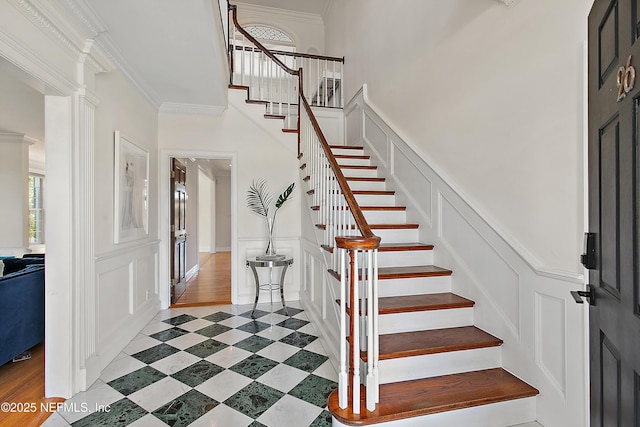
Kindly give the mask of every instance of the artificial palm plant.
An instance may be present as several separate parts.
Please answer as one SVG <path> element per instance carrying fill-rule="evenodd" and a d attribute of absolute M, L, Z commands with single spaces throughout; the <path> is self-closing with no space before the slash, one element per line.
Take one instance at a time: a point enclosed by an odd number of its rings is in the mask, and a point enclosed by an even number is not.
<path fill-rule="evenodd" d="M 276 215 L 278 211 L 291 196 L 296 183 L 291 183 L 278 197 L 274 205 L 273 202 L 273 197 L 270 193 L 269 187 L 264 180 L 257 181 L 253 180 L 247 194 L 247 206 L 254 212 L 264 217 L 267 223 L 268 237 L 269 237 L 265 257 L 276 257 L 273 241 L 273 231 Z M 273 211 L 273 215 L 269 214 Z"/>

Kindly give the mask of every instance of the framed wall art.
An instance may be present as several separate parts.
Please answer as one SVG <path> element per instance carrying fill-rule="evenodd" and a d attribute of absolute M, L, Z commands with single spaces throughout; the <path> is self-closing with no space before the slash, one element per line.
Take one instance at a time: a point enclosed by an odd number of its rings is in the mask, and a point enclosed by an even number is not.
<path fill-rule="evenodd" d="M 114 170 L 114 243 L 120 243 L 145 238 L 148 234 L 148 208 L 149 156 L 148 152 L 134 143 L 128 138 L 122 135 L 120 131 L 115 131 L 114 138 L 115 147 Z"/>

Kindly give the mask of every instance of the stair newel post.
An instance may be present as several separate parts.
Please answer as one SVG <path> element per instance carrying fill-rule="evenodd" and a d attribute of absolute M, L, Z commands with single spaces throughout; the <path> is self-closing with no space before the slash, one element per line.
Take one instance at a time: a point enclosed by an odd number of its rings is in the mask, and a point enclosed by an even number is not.
<path fill-rule="evenodd" d="M 349 381 L 347 373 L 347 335 L 346 328 L 347 330 L 346 319 L 347 315 L 346 294 L 346 267 L 345 263 L 346 253 L 345 249 L 340 248 L 335 251 L 338 253 L 340 266 L 339 268 L 340 276 L 340 361 L 339 384 L 339 406 L 343 409 L 347 408 L 348 404 L 348 395 Z"/>

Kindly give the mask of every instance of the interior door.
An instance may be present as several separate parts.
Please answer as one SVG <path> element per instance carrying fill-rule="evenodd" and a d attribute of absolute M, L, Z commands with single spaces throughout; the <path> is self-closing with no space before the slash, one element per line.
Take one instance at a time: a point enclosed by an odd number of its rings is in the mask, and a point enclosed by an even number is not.
<path fill-rule="evenodd" d="M 172 158 L 171 185 L 172 199 L 171 218 L 172 264 L 172 270 L 171 303 L 174 304 L 184 292 L 186 288 L 186 241 L 187 237 L 186 222 L 186 201 L 187 197 L 186 188 L 186 167 L 179 159 Z"/>
<path fill-rule="evenodd" d="M 640 426 L 640 316 L 638 278 L 640 261 L 638 257 L 638 177 L 638 111 L 640 94 L 635 88 L 633 62 L 640 64 L 640 19 L 639 0 L 595 0 L 588 19 L 589 43 L 589 133 L 588 162 L 589 184 L 589 229 L 595 236 L 593 245 L 595 258 L 588 277 L 594 293 L 589 310 L 590 340 L 591 426 L 615 426 L 619 427 Z"/>

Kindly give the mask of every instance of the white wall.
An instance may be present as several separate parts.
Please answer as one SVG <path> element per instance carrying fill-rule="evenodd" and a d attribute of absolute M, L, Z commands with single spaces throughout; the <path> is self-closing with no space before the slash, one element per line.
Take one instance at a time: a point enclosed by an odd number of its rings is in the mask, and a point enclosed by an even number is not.
<path fill-rule="evenodd" d="M 246 206 L 246 193 L 253 179 L 266 179 L 274 194 L 294 182 L 298 183 L 297 140 L 295 135 L 282 133 L 282 122 L 263 119 L 264 106 L 249 105 L 244 102 L 246 91 L 229 91 L 230 106 L 221 117 L 189 115 L 159 114 L 159 145 L 163 155 L 161 160 L 175 152 L 193 153 L 194 157 L 207 157 L 214 152 L 218 158 L 233 158 L 232 187 L 232 214 L 235 208 L 235 224 L 232 224 L 232 275 L 236 278 L 232 286 L 232 299 L 234 303 L 247 304 L 253 302 L 255 287 L 253 279 L 244 266 L 246 258 L 264 253 L 267 241 L 263 218 L 250 211 Z M 278 250 L 299 260 L 300 242 L 300 204 L 288 203 L 279 212 L 277 221 L 276 242 Z M 285 284 L 285 298 L 292 300 L 298 300 L 300 265 L 295 263 L 288 272 Z M 297 187 L 293 198 L 302 197 Z"/>
<path fill-rule="evenodd" d="M 326 54 L 345 57 L 345 99 L 350 99 L 364 82 L 368 84 L 371 102 L 397 132 L 530 262 L 540 269 L 582 274 L 577 255 L 581 252 L 583 224 L 583 190 L 582 169 L 584 130 L 584 46 L 587 16 L 592 0 L 547 0 L 514 2 L 510 7 L 494 0 L 453 0 L 445 2 L 417 0 L 405 0 L 397 8 L 382 0 L 335 0 L 326 18 Z"/>
<path fill-rule="evenodd" d="M 231 175 L 216 175 L 215 192 L 215 251 L 231 251 Z"/>
<path fill-rule="evenodd" d="M 200 170 L 198 172 L 198 225 L 198 238 L 199 252 L 212 252 L 212 208 L 213 210 L 212 199 L 213 183 L 209 177 Z"/>

